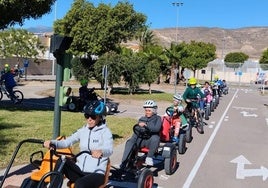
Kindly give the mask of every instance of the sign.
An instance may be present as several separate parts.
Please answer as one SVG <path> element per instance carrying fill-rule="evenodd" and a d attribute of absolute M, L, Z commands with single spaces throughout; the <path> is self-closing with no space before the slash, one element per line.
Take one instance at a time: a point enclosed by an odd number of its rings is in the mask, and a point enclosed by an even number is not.
<path fill-rule="evenodd" d="M 189 79 L 191 75 L 191 71 L 189 69 L 185 69 L 183 73 L 183 76 L 187 79 Z"/>
<path fill-rule="evenodd" d="M 24 60 L 23 63 L 25 68 L 29 66 L 29 61 L 28 60 Z"/>

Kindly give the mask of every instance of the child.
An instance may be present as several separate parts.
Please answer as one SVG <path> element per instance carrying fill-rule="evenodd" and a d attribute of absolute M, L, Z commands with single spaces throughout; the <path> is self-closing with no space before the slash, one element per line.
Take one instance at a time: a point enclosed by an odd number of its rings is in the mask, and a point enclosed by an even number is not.
<path fill-rule="evenodd" d="M 187 120 L 183 114 L 184 108 L 182 104 L 182 99 L 181 95 L 177 94 L 173 96 L 173 104 L 174 105 L 170 106 L 174 108 L 174 111 L 172 115 L 172 121 L 171 123 L 173 127 L 174 125 L 174 134 L 172 138 L 172 141 L 178 143 L 179 140 L 178 135 L 179 137 L 180 128 L 184 129 L 184 130 L 188 129 L 188 125 L 189 127 Z"/>

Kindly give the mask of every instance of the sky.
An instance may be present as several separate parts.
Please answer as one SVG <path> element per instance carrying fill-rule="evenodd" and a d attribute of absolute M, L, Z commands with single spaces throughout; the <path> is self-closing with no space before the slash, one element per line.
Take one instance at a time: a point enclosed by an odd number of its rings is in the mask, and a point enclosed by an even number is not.
<path fill-rule="evenodd" d="M 189 27 L 215 27 L 227 29 L 234 29 L 246 27 L 268 27 L 268 0 L 258 0 L 254 1 L 250 0 L 183 0 L 179 1 L 173 0 L 128 0 L 133 6 L 135 11 L 145 14 L 147 17 L 147 23 L 151 29 L 175 28 L 180 27 L 184 28 Z M 30 27 L 45 26 L 52 27 L 54 20 L 63 18 L 64 16 L 71 7 L 73 0 L 57 0 L 50 13 L 42 16 L 42 18 L 35 20 L 32 19 L 26 20 L 22 28 L 26 29 Z M 118 0 L 89 0 L 97 6 L 100 2 L 113 5 L 117 4 Z M 179 5 L 175 7 L 174 2 Z"/>

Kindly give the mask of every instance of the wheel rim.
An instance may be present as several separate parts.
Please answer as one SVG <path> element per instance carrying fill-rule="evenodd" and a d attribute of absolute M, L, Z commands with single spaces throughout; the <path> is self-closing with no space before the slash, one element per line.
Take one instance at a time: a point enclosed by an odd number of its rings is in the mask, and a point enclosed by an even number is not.
<path fill-rule="evenodd" d="M 153 176 L 152 175 L 148 175 L 145 180 L 144 183 L 144 188 L 151 188 L 153 185 Z"/>

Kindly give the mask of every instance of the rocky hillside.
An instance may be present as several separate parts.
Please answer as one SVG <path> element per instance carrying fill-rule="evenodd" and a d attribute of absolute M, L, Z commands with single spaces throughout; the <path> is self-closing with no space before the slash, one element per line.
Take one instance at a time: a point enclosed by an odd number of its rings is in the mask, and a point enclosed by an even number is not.
<path fill-rule="evenodd" d="M 171 42 L 178 40 L 178 42 L 183 42 L 181 41 L 189 42 L 192 40 L 196 41 L 209 42 L 214 44 L 217 48 L 217 56 L 220 58 L 231 52 L 241 52 L 245 53 L 250 56 L 250 59 L 259 59 L 263 51 L 268 48 L 268 27 L 257 27 L 234 29 L 211 28 L 201 27 L 194 28 L 178 28 L 178 30 L 175 28 L 169 28 L 152 30 L 157 38 L 158 38 L 160 43 L 165 46 L 169 48 Z M 177 38 L 175 37 L 177 32 Z"/>

